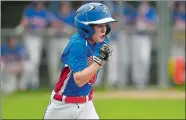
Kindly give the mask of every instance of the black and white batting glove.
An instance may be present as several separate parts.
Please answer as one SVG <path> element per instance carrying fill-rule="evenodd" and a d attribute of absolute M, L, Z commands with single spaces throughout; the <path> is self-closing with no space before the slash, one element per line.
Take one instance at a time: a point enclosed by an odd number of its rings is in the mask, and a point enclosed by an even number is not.
<path fill-rule="evenodd" d="M 110 56 L 111 56 L 113 49 L 107 44 L 103 44 L 100 49 L 99 52 L 99 56 L 98 57 L 94 56 L 93 55 L 93 60 L 101 66 L 103 66 L 104 65 L 106 61 L 108 61 Z"/>

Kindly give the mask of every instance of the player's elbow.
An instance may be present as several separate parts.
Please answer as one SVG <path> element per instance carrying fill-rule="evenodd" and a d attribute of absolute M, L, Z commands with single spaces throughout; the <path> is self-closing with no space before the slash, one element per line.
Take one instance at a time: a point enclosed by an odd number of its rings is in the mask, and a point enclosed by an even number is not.
<path fill-rule="evenodd" d="M 82 80 L 81 76 L 77 75 L 79 74 L 74 74 L 74 80 L 76 84 L 78 87 L 82 87 L 84 84 Z"/>
<path fill-rule="evenodd" d="M 81 87 L 85 84 L 82 84 L 79 80 L 75 80 L 75 82 L 78 87 Z"/>
<path fill-rule="evenodd" d="M 81 81 L 80 79 L 76 78 L 74 78 L 74 80 L 75 82 L 78 87 L 82 87 L 84 85 Z"/>

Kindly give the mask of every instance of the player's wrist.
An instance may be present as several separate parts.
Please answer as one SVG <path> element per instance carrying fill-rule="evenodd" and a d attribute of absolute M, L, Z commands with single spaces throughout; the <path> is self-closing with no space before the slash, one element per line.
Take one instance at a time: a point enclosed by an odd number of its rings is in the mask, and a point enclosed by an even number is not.
<path fill-rule="evenodd" d="M 23 25 L 20 25 L 16 27 L 15 30 L 15 34 L 19 34 L 23 33 L 23 32 L 25 28 L 24 29 Z"/>
<path fill-rule="evenodd" d="M 105 64 L 105 60 L 100 59 L 99 57 L 93 56 L 93 61 L 97 63 L 99 66 L 103 66 Z"/>

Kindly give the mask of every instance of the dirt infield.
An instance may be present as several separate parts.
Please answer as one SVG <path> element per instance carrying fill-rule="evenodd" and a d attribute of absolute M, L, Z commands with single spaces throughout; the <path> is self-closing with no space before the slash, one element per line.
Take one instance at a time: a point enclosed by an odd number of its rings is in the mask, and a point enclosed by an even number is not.
<path fill-rule="evenodd" d="M 133 99 L 185 99 L 185 92 L 183 91 L 179 91 L 171 90 L 167 91 L 159 90 L 139 90 L 141 91 L 135 90 L 129 90 L 125 91 L 115 91 L 99 92 L 95 93 L 94 97 L 96 98 L 94 99 L 101 99 L 116 98 Z"/>

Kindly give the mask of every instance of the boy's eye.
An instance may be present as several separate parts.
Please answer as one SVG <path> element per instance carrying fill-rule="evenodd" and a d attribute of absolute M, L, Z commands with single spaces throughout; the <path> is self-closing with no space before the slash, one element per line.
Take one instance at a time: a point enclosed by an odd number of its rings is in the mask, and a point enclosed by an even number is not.
<path fill-rule="evenodd" d="M 105 25 L 99 25 L 97 26 L 101 28 L 107 26 Z"/>

